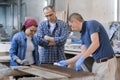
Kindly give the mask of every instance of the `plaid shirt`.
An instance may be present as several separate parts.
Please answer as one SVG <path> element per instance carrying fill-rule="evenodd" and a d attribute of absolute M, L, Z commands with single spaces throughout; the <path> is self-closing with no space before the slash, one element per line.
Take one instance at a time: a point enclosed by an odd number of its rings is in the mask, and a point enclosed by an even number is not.
<path fill-rule="evenodd" d="M 40 46 L 42 47 L 40 53 L 41 51 L 41 55 L 40 62 L 43 63 L 52 63 L 57 62 L 61 60 L 65 60 L 66 58 L 64 52 L 64 45 L 66 42 L 68 35 L 68 27 L 66 23 L 61 20 L 58 20 L 56 21 L 56 25 L 52 33 L 51 34 L 49 22 L 48 20 L 41 22 L 38 27 L 37 35 L 37 39 Z M 45 41 L 44 37 L 46 35 L 53 37 L 54 37 L 54 40 L 56 44 L 55 46 L 48 46 L 48 42 L 49 43 L 46 39 Z"/>

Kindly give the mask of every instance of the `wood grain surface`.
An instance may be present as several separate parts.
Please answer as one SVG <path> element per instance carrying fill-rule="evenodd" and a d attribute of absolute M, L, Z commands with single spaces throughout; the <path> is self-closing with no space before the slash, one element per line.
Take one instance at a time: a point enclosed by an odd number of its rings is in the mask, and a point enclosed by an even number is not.
<path fill-rule="evenodd" d="M 42 64 L 38 66 L 31 65 L 33 66 L 30 67 L 32 67 L 44 70 L 58 74 L 63 75 L 67 77 L 71 77 L 69 78 L 73 77 L 71 78 L 76 77 L 81 77 L 90 76 L 94 76 L 95 74 L 88 72 L 80 71 L 76 72 L 74 69 L 63 67 L 50 64 Z"/>

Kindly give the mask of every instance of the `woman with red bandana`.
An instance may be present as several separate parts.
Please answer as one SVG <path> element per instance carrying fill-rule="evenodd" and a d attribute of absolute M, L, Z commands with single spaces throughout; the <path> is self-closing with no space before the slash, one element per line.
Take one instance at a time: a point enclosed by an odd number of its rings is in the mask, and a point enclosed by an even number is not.
<path fill-rule="evenodd" d="M 33 35 L 36 33 L 37 28 L 37 24 L 36 20 L 32 19 L 27 19 L 22 27 L 20 32 L 16 33 L 13 37 L 11 44 L 11 47 L 9 52 L 10 54 L 11 59 L 10 62 L 10 66 L 15 66 L 24 65 L 39 64 L 39 60 L 38 45 L 36 39 L 37 38 Z"/>

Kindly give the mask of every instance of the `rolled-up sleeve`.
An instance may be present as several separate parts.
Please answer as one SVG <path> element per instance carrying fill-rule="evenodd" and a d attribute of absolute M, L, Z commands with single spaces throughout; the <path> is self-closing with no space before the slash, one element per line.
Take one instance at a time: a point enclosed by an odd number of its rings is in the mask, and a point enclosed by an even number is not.
<path fill-rule="evenodd" d="M 18 48 L 17 43 L 16 36 L 14 36 L 11 43 L 11 47 L 9 52 L 12 60 L 15 60 L 19 57 L 17 56 L 16 56 Z"/>
<path fill-rule="evenodd" d="M 44 35 L 43 28 L 41 28 L 45 25 L 41 23 L 40 23 L 37 30 L 37 40 L 39 45 L 45 47 L 46 45 L 47 47 L 49 42 L 48 41 L 44 39 Z"/>
<path fill-rule="evenodd" d="M 55 40 L 56 45 L 64 45 L 66 42 L 68 35 L 68 26 L 65 22 L 64 24 L 62 23 L 58 26 L 62 26 L 59 28 L 61 28 L 60 32 L 61 31 L 60 33 L 62 34 L 58 37 L 54 37 L 54 42 Z"/>

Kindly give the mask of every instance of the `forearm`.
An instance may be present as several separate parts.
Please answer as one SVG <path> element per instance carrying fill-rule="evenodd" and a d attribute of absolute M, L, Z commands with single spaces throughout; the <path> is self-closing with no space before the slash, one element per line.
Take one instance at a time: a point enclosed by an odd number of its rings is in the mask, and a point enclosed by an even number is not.
<path fill-rule="evenodd" d="M 17 62 L 18 63 L 22 62 L 21 61 L 21 59 L 19 59 L 19 57 L 13 54 L 12 57 L 13 55 L 13 60 Z"/>
<path fill-rule="evenodd" d="M 65 44 L 66 43 L 67 37 L 61 36 L 63 37 L 55 37 L 54 40 L 56 43 L 56 45 L 60 46 Z"/>
<path fill-rule="evenodd" d="M 43 47 L 44 47 L 48 46 L 49 42 L 50 41 L 48 41 L 43 38 L 39 38 L 38 40 L 38 44 Z"/>
<path fill-rule="evenodd" d="M 68 64 L 74 63 L 79 59 L 82 54 L 84 54 L 85 51 L 86 53 L 87 47 L 84 45 L 82 45 L 80 49 L 81 49 L 81 53 L 78 54 L 72 58 L 71 58 L 67 60 L 66 60 Z"/>
<path fill-rule="evenodd" d="M 89 48 L 84 52 L 85 53 L 81 55 L 85 58 L 86 58 L 93 54 L 98 48 L 100 46 L 97 44 L 91 44 Z"/>
<path fill-rule="evenodd" d="M 74 57 L 66 60 L 67 64 L 71 64 L 74 63 L 80 58 L 81 54 L 79 54 Z"/>
<path fill-rule="evenodd" d="M 56 37 L 53 37 L 45 35 L 44 38 L 45 40 L 49 41 L 49 43 L 54 43 L 55 46 L 56 45 L 64 45 L 66 42 L 67 38 L 66 34 L 65 36 Z M 53 45 L 53 44 L 52 44 L 52 45 Z"/>
<path fill-rule="evenodd" d="M 53 46 L 57 44 L 54 42 L 49 42 L 48 46 Z"/>
<path fill-rule="evenodd" d="M 54 38 L 55 37 L 49 37 L 48 41 L 51 41 L 49 42 L 55 43 Z"/>
<path fill-rule="evenodd" d="M 52 37 L 45 35 L 44 38 L 46 40 L 49 42 L 48 46 L 52 46 L 56 45 L 55 40 L 54 42 L 54 37 Z"/>
<path fill-rule="evenodd" d="M 47 47 L 48 45 L 48 40 L 44 39 L 45 35 L 44 33 L 41 25 L 39 25 L 37 32 L 37 40 L 39 45 L 43 47 Z"/>
<path fill-rule="evenodd" d="M 99 36 L 98 32 L 94 32 L 96 33 L 91 34 L 90 38 L 91 36 L 91 43 L 87 50 L 84 52 L 85 53 L 81 55 L 85 58 L 86 58 L 93 54 L 99 47 L 100 45 Z"/>

